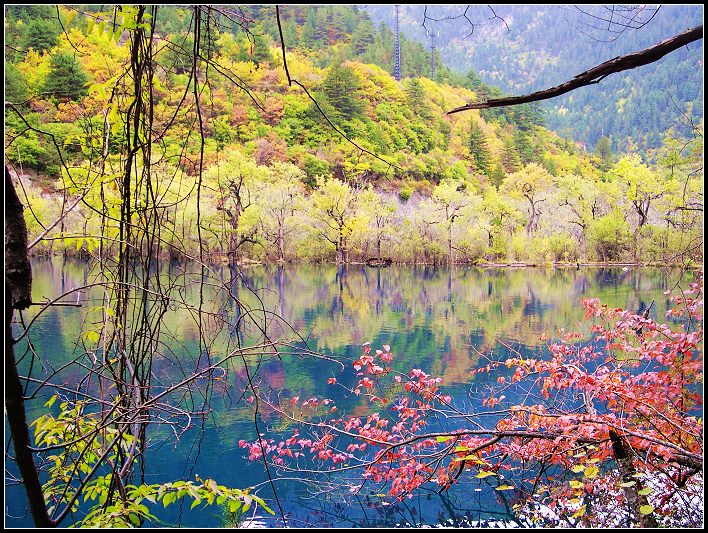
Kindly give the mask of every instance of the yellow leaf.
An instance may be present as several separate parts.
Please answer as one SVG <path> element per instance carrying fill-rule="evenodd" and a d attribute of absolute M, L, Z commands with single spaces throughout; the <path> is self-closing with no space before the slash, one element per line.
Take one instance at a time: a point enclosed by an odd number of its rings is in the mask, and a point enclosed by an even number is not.
<path fill-rule="evenodd" d="M 653 506 L 649 505 L 644 505 L 640 507 L 640 513 L 643 515 L 647 515 L 651 514 L 654 510 Z"/>
<path fill-rule="evenodd" d="M 597 477 L 599 470 L 597 467 L 592 466 L 587 468 L 586 467 L 584 474 L 585 476 L 592 479 L 593 478 Z"/>
<path fill-rule="evenodd" d="M 497 475 L 496 473 L 487 471 L 480 471 L 477 475 L 476 477 L 482 479 L 491 476 Z"/>
<path fill-rule="evenodd" d="M 67 26 L 68 27 L 75 17 L 76 15 L 76 11 L 71 10 L 67 15 L 65 22 L 65 26 Z"/>
<path fill-rule="evenodd" d="M 582 517 L 585 513 L 586 509 L 586 505 L 582 505 L 572 516 L 574 518 Z"/>
<path fill-rule="evenodd" d="M 501 491 L 508 490 L 512 490 L 516 487 L 509 485 L 502 485 L 498 487 L 494 490 Z"/>
<path fill-rule="evenodd" d="M 571 468 L 571 472 L 578 473 L 584 470 L 586 468 L 582 465 L 576 465 Z"/>

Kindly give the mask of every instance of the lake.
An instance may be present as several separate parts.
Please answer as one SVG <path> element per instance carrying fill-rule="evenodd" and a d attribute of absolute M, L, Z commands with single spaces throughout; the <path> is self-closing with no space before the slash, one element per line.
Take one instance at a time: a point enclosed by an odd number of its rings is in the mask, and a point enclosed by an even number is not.
<path fill-rule="evenodd" d="M 327 384 L 328 377 L 336 377 L 339 383 L 351 386 L 357 382 L 350 361 L 359 357 L 362 343 L 371 342 L 374 349 L 388 343 L 395 358 L 391 366 L 405 372 L 415 367 L 443 379 L 444 391 L 460 403 L 473 401 L 470 392 L 484 385 L 469 372 L 486 363 L 486 355 L 504 359 L 511 349 L 526 354 L 541 352 L 559 329 L 575 329 L 584 316 L 580 301 L 595 296 L 610 306 L 642 312 L 653 303 L 650 316 L 662 319 L 669 303 L 663 292 L 677 284 L 678 272 L 647 268 L 517 269 L 479 269 L 471 267 L 392 266 L 387 268 L 323 265 L 254 266 L 240 271 L 214 266 L 203 279 L 197 266 L 172 264 L 161 269 L 161 278 L 174 281 L 173 292 L 197 307 L 201 291 L 203 308 L 209 311 L 201 340 L 191 309 L 171 304 L 160 322 L 164 345 L 155 355 L 152 384 L 158 388 L 204 366 L 204 360 L 226 354 L 237 344 L 255 342 L 259 320 L 272 338 L 294 338 L 293 330 L 301 336 L 293 349 L 249 363 L 261 387 L 279 391 L 283 398 L 319 396 L 334 399 L 341 412 L 359 415 L 368 412 L 365 400 Z M 258 494 L 272 504 L 272 493 L 262 464 L 249 462 L 238 440 L 255 440 L 252 406 L 243 401 L 248 395 L 243 363 L 234 359 L 219 380 L 199 391 L 200 380 L 188 402 L 207 413 L 175 440 L 175 434 L 163 425 L 150 429 L 144 463 L 146 484 L 182 479 L 213 478 L 220 484 L 240 488 L 259 485 Z M 438 495 L 434 487 L 398 504 L 378 492 L 354 495 L 329 490 L 324 493 L 286 473 L 274 482 L 290 526 L 353 527 L 395 525 L 472 524 L 477 520 L 507 520 L 513 517 L 509 502 L 484 479 L 462 479 L 450 491 Z M 30 338 L 40 359 L 32 364 L 32 376 L 39 379 L 74 359 L 83 361 L 81 342 L 100 316 L 102 293 L 95 288 L 73 293 L 66 301 L 81 301 L 82 307 L 53 307 L 38 317 L 32 325 Z M 41 301 L 95 281 L 99 273 L 96 264 L 58 259 L 33 261 L 33 300 Z M 215 506 L 191 511 L 188 504 L 154 509 L 163 526 L 217 527 L 225 524 L 225 514 Z M 9 483 L 6 475 L 6 526 L 32 526 L 23 488 Z M 262 432 L 291 435 L 293 426 L 267 411 L 258 418 Z M 86 372 L 77 364 L 69 364 L 52 381 L 70 387 Z M 52 395 L 48 390 L 27 404 L 30 421 L 47 411 L 43 404 Z M 268 525 L 280 525 L 279 521 L 257 511 L 258 520 Z M 303 346 L 328 358 L 302 355 Z M 261 309 L 244 321 L 244 308 Z M 38 311 L 34 308 L 23 316 L 27 324 Z M 28 356 L 21 363 L 22 372 L 29 372 Z M 22 341 L 15 349 L 19 357 L 26 345 Z M 446 430 L 445 421 L 434 421 Z M 336 362 L 345 360 L 344 371 Z"/>

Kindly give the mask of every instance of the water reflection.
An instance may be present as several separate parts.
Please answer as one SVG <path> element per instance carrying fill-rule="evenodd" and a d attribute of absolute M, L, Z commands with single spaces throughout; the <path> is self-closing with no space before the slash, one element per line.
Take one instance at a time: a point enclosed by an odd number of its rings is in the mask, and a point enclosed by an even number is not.
<path fill-rule="evenodd" d="M 263 325 L 271 338 L 293 338 L 295 329 L 311 349 L 339 358 L 358 358 L 361 343 L 391 344 L 397 370 L 419 369 L 443 377 L 448 393 L 462 402 L 479 383 L 470 383 L 470 371 L 479 365 L 481 355 L 493 352 L 503 356 L 508 349 L 541 350 L 560 328 L 574 329 L 583 316 L 580 299 L 596 296 L 609 305 L 644 312 L 654 300 L 650 315 L 663 318 L 668 302 L 662 292 L 677 282 L 676 274 L 655 269 L 511 269 L 441 268 L 428 266 L 373 268 L 363 266 L 304 265 L 258 266 L 240 270 L 214 266 L 205 279 L 197 266 L 166 262 L 160 271 L 188 301 L 198 302 L 201 290 L 204 309 L 210 313 L 203 323 L 209 343 L 201 343 L 197 321 L 188 309 L 172 305 L 162 321 L 164 348 L 157 354 L 153 367 L 156 387 L 166 386 L 258 336 Z M 181 437 L 178 445 L 168 430 L 154 427 L 145 459 L 147 483 L 158 483 L 198 475 L 217 479 L 220 484 L 243 487 L 266 481 L 262 465 L 246 462 L 237 440 L 255 438 L 252 409 L 243 402 L 246 378 L 242 364 L 235 360 L 213 388 L 195 402 L 200 405 L 209 399 L 210 416 Z M 463 526 L 488 517 L 509 518 L 508 503 L 478 480 L 467 480 L 444 495 L 424 494 L 395 506 L 372 494 L 342 503 L 341 495 L 315 498 L 300 483 L 278 481 L 292 524 L 354 526 L 445 524 Z M 344 385 L 352 385 L 356 379 L 350 367 L 345 372 L 329 361 L 285 353 L 260 361 L 257 377 L 264 387 L 281 390 L 284 397 L 312 395 L 334 398 L 342 412 L 362 414 L 367 409 L 364 400 L 327 386 L 326 377 L 334 375 Z M 100 289 L 81 291 L 82 308 L 52 308 L 34 322 L 31 338 L 42 361 L 31 370 L 36 378 L 81 355 L 81 335 L 96 319 L 103 298 Z M 33 262 L 33 300 L 38 301 L 92 282 L 99 274 L 96 266 L 74 261 L 51 260 Z M 219 510 L 169 509 L 156 512 L 167 525 L 218 526 L 225 519 Z M 18 487 L 8 487 L 7 525 L 29 525 L 23 491 Z M 260 418 L 270 432 L 283 431 L 290 425 L 269 411 Z M 69 365 L 56 380 L 69 386 L 81 377 L 83 368 Z M 43 413 L 45 396 L 28 403 L 28 415 L 31 420 Z M 243 319 L 246 308 L 261 309 L 252 322 Z M 35 309 L 24 315 L 25 321 L 32 320 Z M 264 310 L 283 316 L 284 322 Z"/>

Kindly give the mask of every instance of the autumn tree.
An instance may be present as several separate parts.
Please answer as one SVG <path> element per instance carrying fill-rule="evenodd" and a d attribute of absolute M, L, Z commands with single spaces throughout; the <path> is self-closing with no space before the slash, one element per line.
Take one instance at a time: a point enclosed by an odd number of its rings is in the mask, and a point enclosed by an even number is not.
<path fill-rule="evenodd" d="M 479 199 L 474 193 L 472 184 L 464 181 L 450 180 L 444 180 L 434 190 L 430 199 L 430 203 L 432 219 L 427 223 L 438 225 L 442 228 L 445 238 L 448 262 L 454 263 L 455 259 L 454 251 L 459 249 L 459 232 L 469 227 L 470 210 L 478 203 Z"/>
<path fill-rule="evenodd" d="M 527 215 L 526 232 L 530 236 L 537 228 L 541 213 L 540 209 L 540 205 L 548 200 L 545 194 L 552 181 L 552 176 L 541 166 L 535 163 L 530 163 L 520 170 L 508 176 L 501 185 L 500 192 L 515 198 L 523 199 L 527 204 Z"/>
<path fill-rule="evenodd" d="M 337 263 L 349 263 L 349 244 L 351 235 L 359 220 L 360 213 L 355 201 L 355 193 L 350 185 L 337 179 L 331 179 L 318 179 L 318 186 L 312 195 L 312 208 L 311 215 L 313 222 L 313 226 L 319 235 L 334 246 Z"/>
<path fill-rule="evenodd" d="M 280 263 L 286 260 L 286 243 L 290 235 L 299 229 L 296 215 L 303 211 L 304 195 L 303 172 L 295 166 L 284 163 L 276 163 L 272 170 L 272 179 L 260 184 L 257 202 L 260 215 L 261 232 L 265 239 L 274 245 L 277 252 L 277 259 Z"/>

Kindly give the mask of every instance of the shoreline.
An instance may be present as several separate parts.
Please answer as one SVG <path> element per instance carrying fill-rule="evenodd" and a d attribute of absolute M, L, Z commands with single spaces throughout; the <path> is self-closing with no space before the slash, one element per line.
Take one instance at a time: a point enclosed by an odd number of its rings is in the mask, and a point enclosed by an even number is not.
<path fill-rule="evenodd" d="M 641 261 L 610 261 L 538 262 L 479 262 L 475 263 L 463 262 L 448 263 L 442 262 L 399 262 L 395 261 L 385 264 L 370 264 L 366 261 L 351 261 L 347 263 L 339 263 L 332 261 L 267 261 L 243 259 L 234 265 L 230 265 L 225 259 L 205 260 L 207 265 L 230 266 L 245 268 L 258 266 L 287 265 L 291 266 L 302 265 L 364 266 L 372 269 L 381 268 L 388 268 L 392 266 L 403 266 L 466 267 L 482 269 L 513 269 L 534 268 L 557 269 L 573 269 L 606 267 L 610 268 L 621 267 L 633 268 L 652 267 L 665 267 L 674 268 L 681 267 L 691 270 L 700 270 L 703 266 L 703 262 L 692 261 L 688 264 L 677 262 L 669 262 L 657 260 Z M 42 261 L 62 257 L 61 253 L 53 254 L 30 254 L 31 259 Z M 66 258 L 82 261 L 89 261 L 97 259 L 96 257 L 79 254 L 67 254 Z M 178 263 L 187 262 L 196 262 L 196 259 L 188 258 L 177 259 L 165 257 L 161 261 Z"/>

